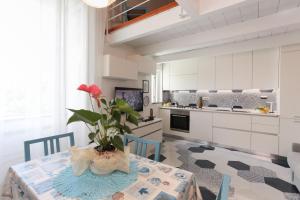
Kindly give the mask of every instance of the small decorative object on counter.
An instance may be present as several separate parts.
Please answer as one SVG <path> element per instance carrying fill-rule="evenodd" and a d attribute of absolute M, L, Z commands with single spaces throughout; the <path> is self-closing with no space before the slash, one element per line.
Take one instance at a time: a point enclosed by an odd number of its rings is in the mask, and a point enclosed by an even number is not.
<path fill-rule="evenodd" d="M 198 109 L 199 108 L 202 108 L 203 106 L 203 97 L 199 97 L 197 104 Z"/>
<path fill-rule="evenodd" d="M 104 96 L 101 96 L 103 91 L 96 85 L 88 86 L 83 84 L 77 89 L 89 93 L 92 111 L 83 109 L 77 110 L 73 109 L 69 109 L 73 114 L 69 119 L 67 124 L 78 122 L 84 122 L 84 123 L 90 131 L 88 136 L 91 141 L 90 143 L 97 143 L 95 148 L 84 149 L 72 148 L 71 151 L 72 157 L 71 159 L 74 175 L 79 176 L 87 169 L 90 168 L 93 173 L 100 175 L 108 174 L 116 170 L 123 171 L 129 173 L 129 149 L 125 148 L 121 137 L 119 136 L 125 133 L 132 133 L 131 129 L 127 126 L 127 122 L 138 125 L 139 114 L 125 101 L 121 99 L 114 99 L 109 102 L 107 102 Z M 122 121 L 122 113 L 126 114 L 126 118 Z M 98 106 L 94 106 L 93 99 L 96 104 Z"/>

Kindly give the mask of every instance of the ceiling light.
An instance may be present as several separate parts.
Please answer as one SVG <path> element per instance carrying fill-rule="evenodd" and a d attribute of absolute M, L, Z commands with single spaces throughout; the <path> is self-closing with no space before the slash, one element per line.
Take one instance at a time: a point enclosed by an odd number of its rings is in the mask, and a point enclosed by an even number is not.
<path fill-rule="evenodd" d="M 99 8 L 103 8 L 108 6 L 117 0 L 82 0 L 83 2 L 92 7 Z"/>

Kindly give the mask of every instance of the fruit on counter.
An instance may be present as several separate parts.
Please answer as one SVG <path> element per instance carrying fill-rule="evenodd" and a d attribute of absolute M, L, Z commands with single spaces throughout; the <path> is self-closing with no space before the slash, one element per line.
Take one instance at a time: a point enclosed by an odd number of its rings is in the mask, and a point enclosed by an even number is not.
<path fill-rule="evenodd" d="M 258 107 L 257 110 L 258 110 L 262 113 L 267 114 L 265 113 L 269 113 L 269 108 L 265 106 L 260 106 L 262 107 Z"/>
<path fill-rule="evenodd" d="M 164 107 L 171 107 L 172 103 L 170 102 L 165 102 L 161 105 Z"/>

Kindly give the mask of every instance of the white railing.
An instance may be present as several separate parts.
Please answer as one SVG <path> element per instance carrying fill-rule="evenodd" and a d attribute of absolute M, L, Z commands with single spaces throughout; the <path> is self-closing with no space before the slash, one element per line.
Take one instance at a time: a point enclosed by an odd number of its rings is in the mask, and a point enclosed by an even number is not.
<path fill-rule="evenodd" d="M 117 0 L 107 8 L 106 19 L 106 26 L 107 24 L 106 30 L 113 30 L 110 28 L 116 27 L 119 25 L 131 20 L 132 19 L 136 17 L 138 17 L 150 11 L 147 8 L 149 4 L 151 4 L 151 0 Z M 128 12 L 136 9 L 143 6 L 144 5 L 145 8 L 145 13 L 142 12 L 134 14 L 128 14 Z M 163 6 L 176 1 L 170 0 L 166 0 L 168 1 L 161 0 L 162 2 L 158 1 L 159 5 L 156 4 L 156 6 Z M 153 5 L 149 7 L 156 7 Z M 141 12 L 144 9 L 140 9 Z M 153 0 L 152 0 L 153 3 L 155 1 Z M 154 9 L 158 9 L 159 7 L 158 8 L 154 8 Z M 147 6 L 145 4 L 146 4 L 147 2 Z M 129 7 L 127 6 L 130 5 Z"/>

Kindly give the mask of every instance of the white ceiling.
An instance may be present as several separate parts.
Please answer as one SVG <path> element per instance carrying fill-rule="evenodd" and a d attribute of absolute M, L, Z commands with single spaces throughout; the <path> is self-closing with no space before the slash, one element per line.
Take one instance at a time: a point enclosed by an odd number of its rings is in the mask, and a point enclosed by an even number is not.
<path fill-rule="evenodd" d="M 286 11 L 290 9 L 300 7 L 300 0 L 245 0 L 243 3 L 217 11 L 200 16 L 194 19 L 189 20 L 185 23 L 171 29 L 163 31 L 158 33 L 133 40 L 125 43 L 136 48 L 141 48 L 145 46 L 152 45 L 158 43 L 167 41 L 173 39 L 191 35 L 215 29 L 218 29 L 230 25 L 244 22 L 260 18 L 280 12 Z M 230 39 L 230 42 L 242 41 L 255 38 L 263 37 L 280 34 L 288 32 L 295 30 L 300 29 L 300 25 L 298 24 L 293 26 L 281 27 L 263 32 L 248 35 L 244 35 L 238 38 L 234 38 Z"/>

